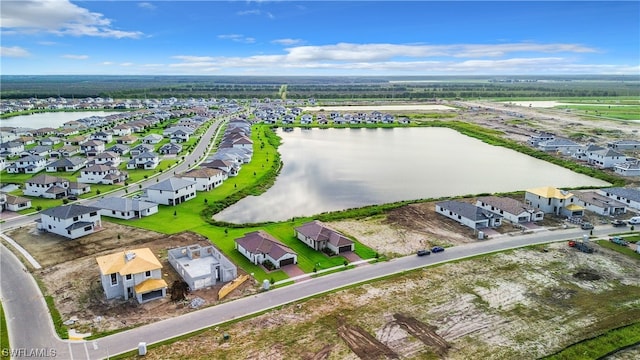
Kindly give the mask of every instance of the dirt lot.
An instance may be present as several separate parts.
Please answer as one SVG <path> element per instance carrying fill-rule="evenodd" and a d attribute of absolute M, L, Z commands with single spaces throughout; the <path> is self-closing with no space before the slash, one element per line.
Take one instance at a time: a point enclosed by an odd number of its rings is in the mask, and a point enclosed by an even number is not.
<path fill-rule="evenodd" d="M 64 320 L 77 319 L 76 323 L 69 327 L 81 333 L 92 332 L 101 332 L 140 325 L 179 315 L 193 310 L 189 301 L 197 297 L 204 300 L 204 307 L 217 303 L 217 295 L 220 285 L 194 292 L 188 295 L 186 301 L 179 303 L 171 302 L 169 295 L 164 299 L 138 304 L 133 298 L 129 301 L 119 300 L 106 300 L 100 281 L 100 274 L 95 257 L 134 248 L 149 247 L 162 263 L 164 279 L 170 287 L 179 276 L 167 261 L 167 249 L 194 244 L 211 245 L 209 241 L 201 235 L 190 232 L 168 235 L 107 222 L 103 222 L 104 228 L 99 232 L 74 240 L 70 240 L 53 234 L 40 232 L 34 228 L 25 228 L 12 231 L 8 235 L 28 250 L 44 268 L 33 273 L 46 286 Z M 247 282 L 231 293 L 225 300 L 247 295 L 257 290 L 252 282 Z M 238 268 L 239 276 L 245 273 Z"/>
<path fill-rule="evenodd" d="M 453 264 L 449 264 L 342 291 L 283 308 L 240 323 L 213 329 L 201 335 L 150 351 L 146 357 L 150 359 L 186 358 L 195 359 L 225 358 L 242 359 L 406 359 L 476 359 L 531 359 L 552 353 L 574 342 L 599 334 L 602 330 L 640 320 L 640 270 L 636 260 L 600 247 L 595 254 L 585 254 L 568 247 L 565 243 L 557 243 L 549 246 L 546 252 L 536 249 L 521 249 Z M 228 342 L 222 339 L 223 332 L 230 335 Z"/>

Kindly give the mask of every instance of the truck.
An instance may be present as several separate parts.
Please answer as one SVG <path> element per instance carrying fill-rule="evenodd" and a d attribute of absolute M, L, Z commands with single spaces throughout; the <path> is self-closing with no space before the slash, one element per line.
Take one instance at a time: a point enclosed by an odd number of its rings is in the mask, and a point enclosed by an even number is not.
<path fill-rule="evenodd" d="M 582 252 L 587 253 L 593 253 L 594 251 L 593 247 L 583 241 L 579 240 L 573 241 L 575 240 L 571 240 L 568 244 L 569 246 L 577 249 Z"/>
<path fill-rule="evenodd" d="M 630 244 L 621 237 L 617 236 L 616 236 L 614 237 L 609 238 L 609 241 L 614 243 L 615 244 L 623 246 L 627 246 Z"/>

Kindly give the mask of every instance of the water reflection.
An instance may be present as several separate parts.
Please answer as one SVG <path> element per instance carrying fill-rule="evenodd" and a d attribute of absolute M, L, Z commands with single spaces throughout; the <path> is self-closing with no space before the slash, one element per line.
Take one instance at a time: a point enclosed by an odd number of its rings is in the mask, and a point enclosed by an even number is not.
<path fill-rule="evenodd" d="M 513 191 L 542 186 L 570 187 L 591 185 L 604 186 L 608 184 L 502 147 L 491 146 L 448 129 L 440 128 L 346 129 L 307 130 L 295 129 L 290 132 L 278 132 L 284 141 L 279 150 L 284 164 L 282 171 L 272 188 L 260 196 L 246 198 L 215 216 L 219 220 L 238 223 L 285 220 L 295 216 L 306 216 L 323 212 L 403 200 L 470 194 Z"/>

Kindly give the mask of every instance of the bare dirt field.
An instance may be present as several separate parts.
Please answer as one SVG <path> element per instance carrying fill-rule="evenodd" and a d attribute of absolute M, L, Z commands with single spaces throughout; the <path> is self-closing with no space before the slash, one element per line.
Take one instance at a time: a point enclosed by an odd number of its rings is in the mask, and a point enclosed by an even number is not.
<path fill-rule="evenodd" d="M 555 243 L 546 248 L 520 249 L 476 259 L 426 269 L 287 306 L 252 319 L 212 329 L 192 338 L 149 350 L 146 359 L 199 359 L 222 358 L 245 359 L 427 359 L 532 359 L 553 353 L 577 341 L 600 334 L 603 330 L 640 320 L 640 270 L 636 260 L 600 247 L 595 254 L 581 253 L 563 243 Z M 222 334 L 229 334 L 229 340 L 223 340 Z"/>
<path fill-rule="evenodd" d="M 364 105 L 342 106 L 327 106 L 305 107 L 302 108 L 303 111 L 315 112 L 320 111 L 345 111 L 349 112 L 368 111 L 366 112 L 375 111 L 390 111 L 394 112 L 401 111 L 422 111 L 445 110 L 456 110 L 453 107 L 444 105 L 432 104 L 409 104 L 395 105 L 389 104 L 391 105 Z"/>
<path fill-rule="evenodd" d="M 28 250 L 44 268 L 34 271 L 34 275 L 45 285 L 64 321 L 71 319 L 77 320 L 69 327 L 81 333 L 96 333 L 136 326 L 176 316 L 194 310 L 189 302 L 195 298 L 200 298 L 205 301 L 199 307 L 214 305 L 218 300 L 218 292 L 220 285 L 190 293 L 185 301 L 177 303 L 170 300 L 169 293 L 166 298 L 139 305 L 135 299 L 125 301 L 120 299 L 106 300 L 101 284 L 99 270 L 95 257 L 125 250 L 146 247 L 150 248 L 160 261 L 163 267 L 163 278 L 170 287 L 180 277 L 168 262 L 167 249 L 194 244 L 211 245 L 208 239 L 198 234 L 189 232 L 167 235 L 103 221 L 104 228 L 99 232 L 74 240 L 70 240 L 53 234 L 40 232 L 34 228 L 24 228 L 13 231 L 7 234 Z M 228 296 L 225 300 L 247 295 L 258 290 L 253 282 L 246 282 Z M 245 274 L 240 268 L 239 275 Z"/>

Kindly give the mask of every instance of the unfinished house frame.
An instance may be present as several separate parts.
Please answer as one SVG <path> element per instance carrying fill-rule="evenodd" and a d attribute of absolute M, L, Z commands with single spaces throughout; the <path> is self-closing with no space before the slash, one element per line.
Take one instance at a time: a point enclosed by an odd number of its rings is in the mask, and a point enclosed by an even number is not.
<path fill-rule="evenodd" d="M 201 246 L 197 244 L 168 250 L 168 260 L 173 267 L 188 285 L 192 291 L 216 285 L 219 282 L 227 282 L 231 281 L 237 277 L 237 267 L 219 251 L 213 246 Z"/>

